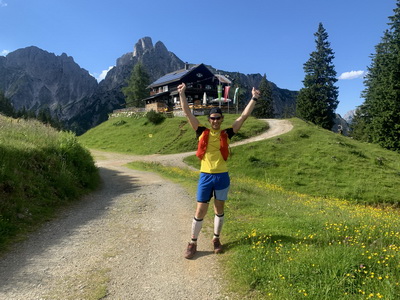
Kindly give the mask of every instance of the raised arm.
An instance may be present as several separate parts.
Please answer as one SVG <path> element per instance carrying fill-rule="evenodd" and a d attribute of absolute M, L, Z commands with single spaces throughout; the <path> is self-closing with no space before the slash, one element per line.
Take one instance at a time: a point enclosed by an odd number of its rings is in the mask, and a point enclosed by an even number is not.
<path fill-rule="evenodd" d="M 251 99 L 242 113 L 240 117 L 236 119 L 232 126 L 234 132 L 236 133 L 238 132 L 245 121 L 251 114 L 253 110 L 260 95 L 260 94 L 259 90 L 258 90 L 253 87 L 252 92 L 252 97 Z"/>
<path fill-rule="evenodd" d="M 177 86 L 180 98 L 180 101 L 183 111 L 187 118 L 191 126 L 196 131 L 199 125 L 200 124 L 198 120 L 192 113 L 189 107 L 185 93 L 186 87 L 185 83 L 181 83 L 178 87 Z"/>

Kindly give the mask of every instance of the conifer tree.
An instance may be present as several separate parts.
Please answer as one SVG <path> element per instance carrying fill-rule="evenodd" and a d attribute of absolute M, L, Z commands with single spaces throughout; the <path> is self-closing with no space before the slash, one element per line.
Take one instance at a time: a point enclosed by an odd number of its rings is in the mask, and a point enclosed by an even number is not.
<path fill-rule="evenodd" d="M 150 80 L 148 74 L 145 70 L 141 63 L 137 63 L 134 67 L 132 71 L 131 75 L 128 81 L 128 85 L 122 89 L 122 93 L 123 92 L 126 98 L 126 107 L 144 107 L 144 103 L 142 100 L 148 97 L 149 93 L 147 89 Z"/>
<path fill-rule="evenodd" d="M 0 113 L 10 117 L 14 116 L 15 112 L 10 100 L 9 99 L 5 97 L 4 93 L 1 90 L 0 92 Z"/>
<path fill-rule="evenodd" d="M 62 124 L 58 118 L 57 116 L 52 116 L 49 108 L 44 108 L 40 109 L 36 117 L 36 119 L 43 123 L 51 126 L 56 129 L 61 130 L 62 128 Z"/>
<path fill-rule="evenodd" d="M 274 116 L 273 104 L 272 91 L 270 84 L 267 79 L 265 74 L 264 74 L 259 85 L 260 97 L 256 105 L 254 110 L 253 115 L 258 118 L 273 118 Z"/>
<path fill-rule="evenodd" d="M 311 53 L 309 59 L 304 65 L 305 77 L 303 81 L 304 87 L 299 92 L 297 99 L 296 115 L 304 120 L 312 122 L 326 129 L 331 129 L 334 123 L 335 111 L 338 105 L 338 88 L 334 85 L 336 81 L 336 72 L 333 65 L 334 53 L 328 41 L 328 35 L 321 22 L 315 35 L 316 39 L 316 50 Z"/>
<path fill-rule="evenodd" d="M 394 11 L 394 15 L 389 18 L 389 29 L 385 31 L 381 39 L 380 43 L 375 46 L 375 53 L 371 55 L 372 61 L 367 73 L 364 83 L 365 89 L 362 94 L 365 101 L 357 110 L 352 126 L 352 133 L 353 137 L 369 142 L 376 143 L 388 149 L 400 151 L 400 0 L 398 0 Z"/>

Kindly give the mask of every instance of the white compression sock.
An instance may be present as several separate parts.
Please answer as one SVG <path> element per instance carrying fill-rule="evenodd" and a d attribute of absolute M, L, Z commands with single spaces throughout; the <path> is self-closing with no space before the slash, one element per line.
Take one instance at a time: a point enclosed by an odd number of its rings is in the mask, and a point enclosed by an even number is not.
<path fill-rule="evenodd" d="M 201 230 L 203 222 L 203 219 L 199 219 L 193 218 L 192 227 L 192 236 L 191 241 L 193 242 L 197 242 L 197 239 Z"/>
<path fill-rule="evenodd" d="M 214 221 L 214 237 L 218 239 L 221 232 L 224 221 L 224 214 L 219 215 L 215 214 Z"/>

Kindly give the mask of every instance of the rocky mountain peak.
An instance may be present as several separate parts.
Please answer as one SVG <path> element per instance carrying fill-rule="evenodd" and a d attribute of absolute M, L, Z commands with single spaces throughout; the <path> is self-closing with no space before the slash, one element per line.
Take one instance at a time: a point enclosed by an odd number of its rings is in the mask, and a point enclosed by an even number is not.
<path fill-rule="evenodd" d="M 343 118 L 347 123 L 351 124 L 356 112 L 356 109 L 352 110 L 351 110 L 346 113 Z"/>
<path fill-rule="evenodd" d="M 152 39 L 149 37 L 145 37 L 143 38 L 142 38 L 135 44 L 133 54 L 134 57 L 138 57 L 143 55 L 146 52 L 153 50 L 154 46 L 153 45 Z"/>
<path fill-rule="evenodd" d="M 49 109 L 52 115 L 56 115 L 62 120 L 68 120 L 79 108 L 78 102 L 93 95 L 97 87 L 97 81 L 85 70 L 75 63 L 73 58 L 64 53 L 58 56 L 33 46 L 15 50 L 8 54 L 0 65 L 0 90 L 4 91 L 6 97 L 11 100 L 15 109 L 20 110 L 25 109 L 37 112 L 42 109 Z"/>
<path fill-rule="evenodd" d="M 155 51 L 155 52 L 162 53 L 168 53 L 168 51 L 165 45 L 160 41 L 158 41 L 155 45 L 154 47 Z"/>

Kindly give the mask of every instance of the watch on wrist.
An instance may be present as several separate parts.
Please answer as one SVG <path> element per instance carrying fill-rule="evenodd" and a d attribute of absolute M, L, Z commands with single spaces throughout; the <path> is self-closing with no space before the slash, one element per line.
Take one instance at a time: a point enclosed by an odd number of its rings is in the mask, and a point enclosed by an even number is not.
<path fill-rule="evenodd" d="M 252 100 L 257 101 L 258 99 L 259 98 L 253 97 L 252 96 Z"/>

